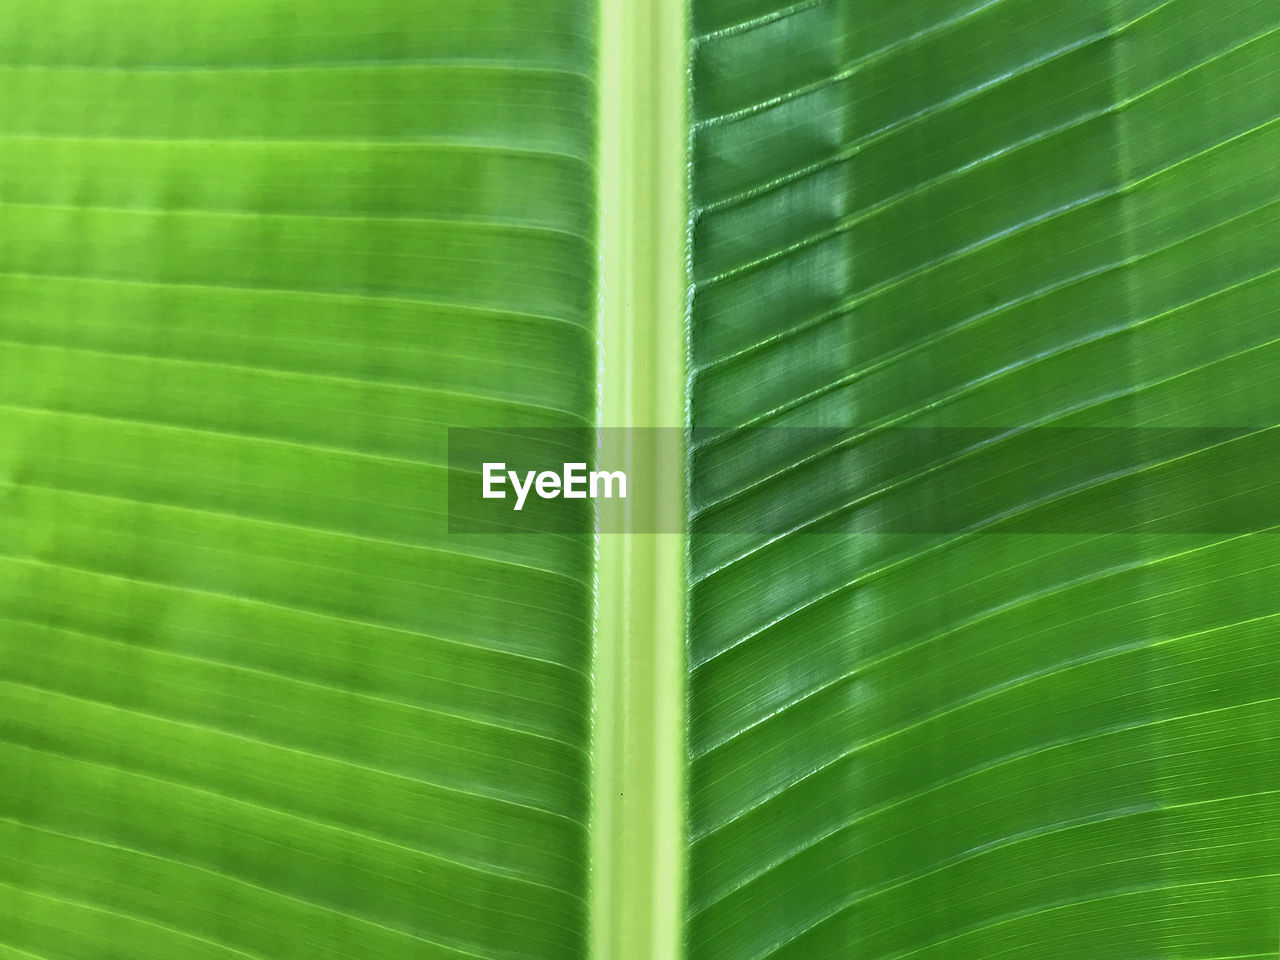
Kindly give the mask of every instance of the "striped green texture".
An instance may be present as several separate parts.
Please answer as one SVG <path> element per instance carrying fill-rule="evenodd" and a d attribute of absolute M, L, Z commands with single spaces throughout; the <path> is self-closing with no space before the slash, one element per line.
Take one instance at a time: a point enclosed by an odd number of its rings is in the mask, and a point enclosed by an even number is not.
<path fill-rule="evenodd" d="M 687 941 L 690 960 L 965 960 L 1011 958 L 1199 960 L 1275 956 L 1280 908 L 1280 598 L 1275 535 L 887 533 L 923 476 L 893 476 L 876 453 L 885 427 L 1126 427 L 1263 426 L 1278 422 L 1273 372 L 1280 361 L 1280 8 L 1268 2 L 970 0 L 693 0 L 692 316 L 693 536 L 689 596 L 689 882 Z M 726 516 L 770 518 L 771 533 L 703 534 Z M 1192 460 L 1189 491 L 1213 489 L 1213 459 Z M 792 427 L 849 428 L 839 442 Z"/>
<path fill-rule="evenodd" d="M 447 535 L 444 514 L 446 426 L 586 425 L 595 417 L 594 7 L 580 0 L 415 5 L 397 0 L 53 0 L 0 2 L 0 776 L 0 957 L 65 960 L 581 957 L 585 952 L 592 555 L 589 539 Z"/>
<path fill-rule="evenodd" d="M 0 0 L 0 960 L 1243 960 L 1275 956 L 1280 907 L 1280 539 L 1269 533 L 1179 534 L 1163 512 L 1224 486 L 1214 450 L 1185 449 L 1173 487 L 1153 427 L 1267 427 L 1280 420 L 1272 373 L 1280 358 L 1280 10 L 1265 0 L 324 0 Z M 687 417 L 689 538 L 448 534 L 447 427 L 665 426 Z M 1149 463 L 1124 489 L 1151 533 L 884 532 L 909 526 L 934 478 L 891 455 L 905 428 L 1125 428 Z M 1052 518 L 1070 484 L 1104 477 L 1089 458 L 1022 499 L 996 443 L 959 451 L 984 482 L 967 509 L 1013 495 L 1019 512 Z"/>

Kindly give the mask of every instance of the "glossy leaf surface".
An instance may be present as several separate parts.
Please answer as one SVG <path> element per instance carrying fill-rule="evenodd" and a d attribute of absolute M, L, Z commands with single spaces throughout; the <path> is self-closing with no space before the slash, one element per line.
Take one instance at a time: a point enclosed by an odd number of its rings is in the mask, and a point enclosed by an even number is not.
<path fill-rule="evenodd" d="M 690 851 L 688 955 L 695 960 L 1246 957 L 1274 955 L 1280 889 L 1277 539 L 1271 533 L 1183 531 L 1174 508 L 1212 499 L 1222 461 L 1183 428 L 1268 426 L 1276 422 L 1278 210 L 1280 10 L 1245 0 L 1044 3 L 1040 0 L 800 3 L 694 0 L 692 415 L 695 429 L 689 655 Z M 1001 468 L 1000 444 L 945 450 L 968 427 L 1016 431 L 1104 427 L 1138 454 L 1124 514 L 1143 532 L 1118 534 L 1058 522 L 1069 492 L 1107 476 L 1098 449 L 1082 449 L 1071 473 L 1038 475 L 1024 498 Z M 913 528 L 918 509 L 957 500 L 964 525 Z M 926 468 L 964 454 L 977 485 L 949 486 Z M 992 533 L 984 500 L 1043 522 Z M 1156 447 L 1173 435 L 1188 444 L 1174 485 Z M 885 454 L 907 447 L 910 470 Z"/>

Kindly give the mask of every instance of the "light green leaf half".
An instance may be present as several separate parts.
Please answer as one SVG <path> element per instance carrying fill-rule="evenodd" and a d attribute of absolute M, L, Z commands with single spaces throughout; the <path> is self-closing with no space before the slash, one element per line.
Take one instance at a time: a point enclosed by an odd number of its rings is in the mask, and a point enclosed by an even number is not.
<path fill-rule="evenodd" d="M 387 0 L 0 3 L 0 555 L 0 954 L 49 959 L 581 957 L 586 941 L 592 543 L 585 539 L 448 535 L 444 522 L 447 425 L 584 425 L 594 421 L 595 281 L 594 9 L 574 0 L 422 6 Z"/>

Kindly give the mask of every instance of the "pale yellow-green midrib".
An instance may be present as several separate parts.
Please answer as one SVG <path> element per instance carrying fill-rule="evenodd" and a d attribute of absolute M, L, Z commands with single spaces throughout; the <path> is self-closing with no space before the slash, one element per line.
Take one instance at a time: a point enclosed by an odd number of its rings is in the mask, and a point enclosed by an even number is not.
<path fill-rule="evenodd" d="M 684 771 L 684 536 L 676 533 L 603 534 L 599 539 L 596 641 L 591 923 L 593 960 L 673 960 L 682 953 L 685 844 Z M 601 0 L 599 119 L 601 300 L 599 320 L 601 363 L 600 426 L 680 429 L 685 425 L 687 160 L 685 6 L 683 0 Z M 683 516 L 684 464 L 674 461 L 652 472 L 660 481 L 654 516 Z M 657 445 L 676 457 L 674 444 Z"/>

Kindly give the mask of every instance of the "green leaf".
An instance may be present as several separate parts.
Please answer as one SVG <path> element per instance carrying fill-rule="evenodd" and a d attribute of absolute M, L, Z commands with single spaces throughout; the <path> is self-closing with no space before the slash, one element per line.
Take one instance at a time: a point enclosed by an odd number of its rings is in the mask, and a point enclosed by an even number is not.
<path fill-rule="evenodd" d="M 405 2 L 223 0 L 190 6 L 158 1 L 26 4 L 0 4 L 0 198 L 5 227 L 0 245 L 0 768 L 0 955 L 57 958 L 576 957 L 585 951 L 592 548 L 584 538 L 451 536 L 444 526 L 447 426 L 549 426 L 590 424 L 594 411 L 595 213 L 591 5 L 567 0 L 439 6 L 429 17 Z"/>
<path fill-rule="evenodd" d="M 0 959 L 29 960 L 822 960 L 1135 960 L 1241 960 L 1273 956 L 1280 906 L 1279 550 L 1268 518 L 1280 272 L 1280 9 L 1256 0 L 688 0 L 207 0 L 0 0 Z M 644 496 L 689 518 L 688 534 L 520 535 L 449 532 L 449 427 L 688 427 L 687 447 Z M 635 432 L 631 459 L 669 448 Z"/>
<path fill-rule="evenodd" d="M 1085 958 L 1273 956 L 1280 898 L 1280 796 L 1276 568 L 1280 551 L 1271 533 L 1185 533 L 1164 510 L 1213 497 L 1223 464 L 1197 430 L 1174 431 L 1189 457 L 1174 486 L 1162 475 L 1159 428 L 1250 427 L 1277 423 L 1275 393 L 1263 386 L 1276 362 L 1277 234 L 1280 12 L 1248 2 L 870 2 L 782 4 L 695 0 L 691 412 L 694 426 L 689 660 L 690 848 L 688 955 L 699 960 L 1034 957 Z M 1093 428 L 1099 444 L 1135 446 L 1132 518 L 1145 533 L 1111 533 L 1063 521 L 1067 493 L 1106 477 L 1104 451 L 1087 446 L 1018 487 L 1000 451 L 1029 426 L 1049 454 L 1076 428 Z M 1041 524 L 993 528 L 995 505 Z M 955 523 L 929 523 L 941 503 Z"/>

